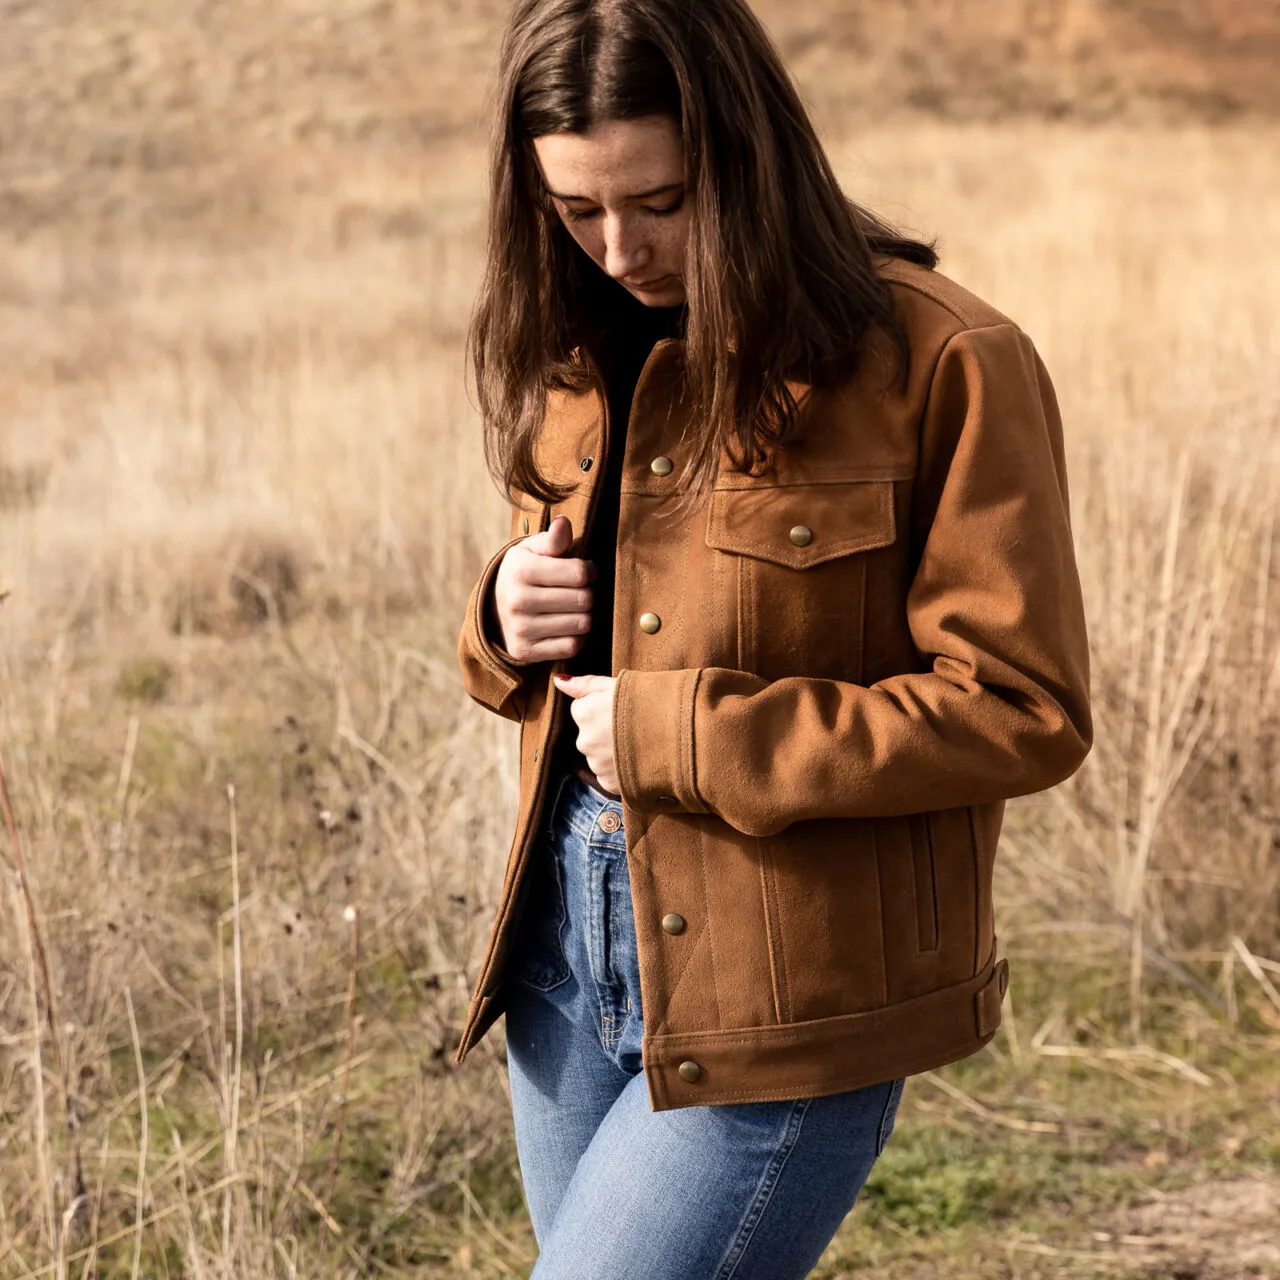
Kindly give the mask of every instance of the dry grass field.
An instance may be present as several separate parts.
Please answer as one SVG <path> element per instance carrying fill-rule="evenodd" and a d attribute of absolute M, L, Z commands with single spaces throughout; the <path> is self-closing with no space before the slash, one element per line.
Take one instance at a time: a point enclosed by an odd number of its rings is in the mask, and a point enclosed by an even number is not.
<path fill-rule="evenodd" d="M 453 652 L 461 605 L 506 515 L 484 472 L 460 351 L 482 243 L 482 96 L 500 3 L 303 0 L 276 6 L 0 0 L 0 595 L 0 744 L 15 826 L 0 843 L 0 1277 L 505 1276 L 527 1274 L 534 1245 L 520 1206 L 498 1034 L 456 1071 L 453 1041 L 498 884 L 514 805 L 514 736 L 460 693 Z M 975 1060 L 912 1080 L 894 1141 L 819 1274 L 888 1277 L 1237 1277 L 1280 1274 L 1280 344 L 1280 127 L 1271 76 L 1280 28 L 1275 4 L 920 1 L 761 5 L 797 69 L 850 191 L 915 230 L 939 236 L 944 270 L 1012 314 L 1034 337 L 1054 376 L 1068 429 L 1074 521 L 1093 637 L 1098 745 L 1078 778 L 1011 808 L 999 872 L 999 934 L 1014 971 L 1003 1031 Z"/>

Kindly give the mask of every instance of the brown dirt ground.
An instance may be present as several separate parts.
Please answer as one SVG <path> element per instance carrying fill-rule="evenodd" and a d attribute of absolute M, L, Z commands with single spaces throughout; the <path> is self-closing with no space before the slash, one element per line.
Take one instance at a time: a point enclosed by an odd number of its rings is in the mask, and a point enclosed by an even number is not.
<path fill-rule="evenodd" d="M 1118 1245 L 1127 1254 L 1131 1252 L 1137 1274 L 1192 1280 L 1234 1280 L 1280 1273 L 1280 1185 L 1250 1178 L 1202 1182 L 1118 1214 L 1111 1230 L 1094 1236 L 1101 1243 Z"/>

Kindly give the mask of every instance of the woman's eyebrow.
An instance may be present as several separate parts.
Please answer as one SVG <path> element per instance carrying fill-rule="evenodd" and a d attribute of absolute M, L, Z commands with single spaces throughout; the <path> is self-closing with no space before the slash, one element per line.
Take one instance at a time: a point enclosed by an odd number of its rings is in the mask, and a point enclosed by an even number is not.
<path fill-rule="evenodd" d="M 633 200 L 649 199 L 658 196 L 682 190 L 685 184 L 681 182 L 677 182 L 630 195 L 626 199 Z M 586 196 L 556 193 L 548 188 L 549 193 L 553 198 L 565 201 L 579 201 L 595 203 Z"/>

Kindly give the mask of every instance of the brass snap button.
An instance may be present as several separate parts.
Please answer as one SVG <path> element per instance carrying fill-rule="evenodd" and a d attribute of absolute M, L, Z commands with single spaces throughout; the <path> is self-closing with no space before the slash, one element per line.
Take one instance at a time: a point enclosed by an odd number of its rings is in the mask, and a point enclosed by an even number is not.
<path fill-rule="evenodd" d="M 684 1082 L 692 1084 L 698 1082 L 701 1076 L 702 1072 L 701 1066 L 694 1061 L 690 1060 L 679 1064 L 678 1073 L 680 1077 Z"/>
<path fill-rule="evenodd" d="M 797 525 L 790 530 L 790 539 L 793 544 L 798 547 L 805 547 L 811 544 L 813 540 L 813 533 L 809 527 L 802 525 Z"/>
<path fill-rule="evenodd" d="M 654 613 L 648 612 L 641 616 L 639 623 L 641 630 L 645 633 L 651 635 L 655 634 L 660 630 L 662 623 L 660 617 Z"/>
<path fill-rule="evenodd" d="M 656 476 L 665 477 L 671 474 L 674 469 L 674 463 L 669 457 L 663 456 L 659 456 L 652 461 L 650 465 L 652 471 Z"/>
<path fill-rule="evenodd" d="M 662 929 L 671 936 L 678 936 L 684 933 L 686 929 L 686 920 L 678 914 L 673 913 L 665 916 L 662 921 Z"/>
<path fill-rule="evenodd" d="M 621 816 L 615 811 L 610 809 L 601 813 L 598 820 L 598 824 L 605 833 L 612 834 L 617 832 L 623 825 Z"/>
<path fill-rule="evenodd" d="M 594 458 L 590 456 L 583 458 L 580 462 L 580 468 L 584 473 L 590 471 L 594 462 Z"/>

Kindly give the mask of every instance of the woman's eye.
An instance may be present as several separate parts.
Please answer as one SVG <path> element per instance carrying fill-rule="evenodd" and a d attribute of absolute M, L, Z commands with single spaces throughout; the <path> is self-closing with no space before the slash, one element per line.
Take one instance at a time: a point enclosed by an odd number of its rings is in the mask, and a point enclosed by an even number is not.
<path fill-rule="evenodd" d="M 570 222 L 580 222 L 598 217 L 602 211 L 598 208 L 585 210 L 577 210 L 565 206 L 561 208 L 564 216 Z M 671 216 L 680 211 L 684 203 L 684 198 L 682 197 L 674 203 L 663 207 L 640 206 L 642 211 L 652 216 L 663 217 Z"/>

